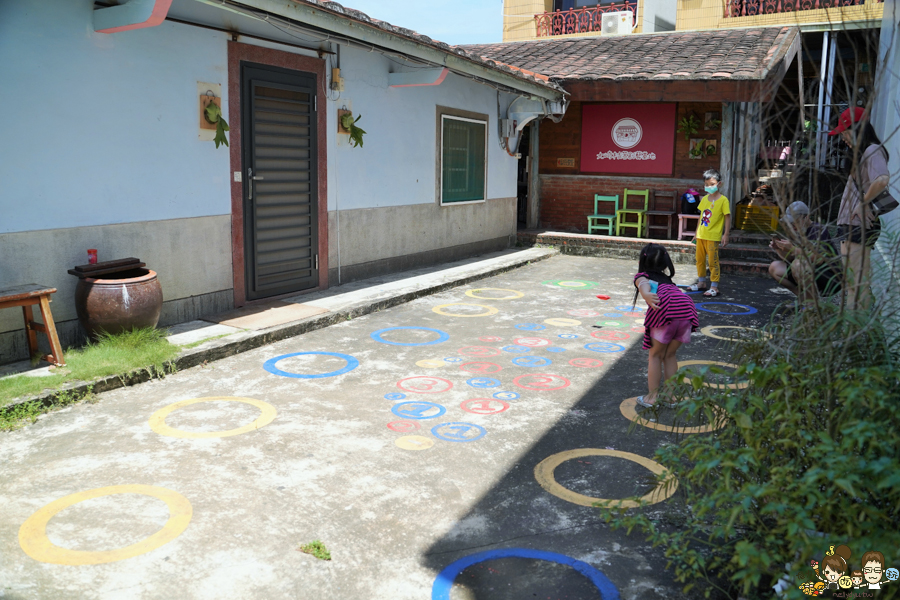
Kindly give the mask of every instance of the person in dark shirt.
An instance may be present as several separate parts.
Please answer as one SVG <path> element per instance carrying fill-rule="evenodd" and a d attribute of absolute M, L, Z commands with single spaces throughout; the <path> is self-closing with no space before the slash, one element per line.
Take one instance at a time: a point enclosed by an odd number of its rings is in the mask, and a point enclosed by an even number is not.
<path fill-rule="evenodd" d="M 807 303 L 814 303 L 817 293 L 827 297 L 838 293 L 841 288 L 841 267 L 840 256 L 826 228 L 822 225 L 810 222 L 808 205 L 801 201 L 796 201 L 788 207 L 783 218 L 789 236 L 794 239 L 773 239 L 770 246 L 781 259 L 772 262 L 769 267 L 769 273 L 781 286 L 789 290 Z"/>

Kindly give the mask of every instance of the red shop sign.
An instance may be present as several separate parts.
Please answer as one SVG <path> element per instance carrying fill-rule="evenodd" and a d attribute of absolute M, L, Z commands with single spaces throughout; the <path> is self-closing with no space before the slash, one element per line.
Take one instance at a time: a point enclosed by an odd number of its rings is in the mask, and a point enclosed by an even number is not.
<path fill-rule="evenodd" d="M 617 103 L 613 104 L 589 104 L 583 106 L 582 119 L 581 170 L 587 172 L 618 174 L 648 174 L 671 175 L 673 171 L 674 141 L 676 122 L 676 105 L 672 103 L 642 103 L 632 104 Z"/>

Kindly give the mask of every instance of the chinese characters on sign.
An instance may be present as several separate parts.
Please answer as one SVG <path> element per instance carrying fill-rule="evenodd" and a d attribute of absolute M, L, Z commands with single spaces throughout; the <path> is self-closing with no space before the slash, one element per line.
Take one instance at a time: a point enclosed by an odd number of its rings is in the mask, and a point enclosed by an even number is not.
<path fill-rule="evenodd" d="M 671 175 L 673 171 L 676 105 L 672 103 L 644 103 L 636 104 L 614 103 L 610 104 L 588 104 L 583 107 L 582 122 L 581 171 L 614 174 L 644 174 Z"/>

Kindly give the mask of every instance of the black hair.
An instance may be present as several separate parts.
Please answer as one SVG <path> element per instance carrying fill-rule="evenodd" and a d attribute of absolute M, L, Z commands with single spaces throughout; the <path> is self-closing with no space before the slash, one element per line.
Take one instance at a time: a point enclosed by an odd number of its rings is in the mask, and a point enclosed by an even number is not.
<path fill-rule="evenodd" d="M 675 269 L 672 260 L 664 246 L 654 243 L 650 243 L 643 247 L 640 254 L 638 272 L 646 273 L 649 279 L 658 283 L 672 283 L 672 278 L 675 274 Z M 633 306 L 636 304 L 639 292 L 636 286 L 635 295 L 633 301 Z"/>
<path fill-rule="evenodd" d="M 878 145 L 884 154 L 887 162 L 890 158 L 889 153 L 882 143 L 870 121 L 867 120 L 858 125 L 862 128 L 859 130 L 858 141 L 856 145 L 859 149 L 860 153 L 864 152 L 870 145 Z"/>
<path fill-rule="evenodd" d="M 716 179 L 717 183 L 721 183 L 722 177 L 719 171 L 715 169 L 708 169 L 703 173 L 703 177 L 704 181 L 708 179 Z"/>

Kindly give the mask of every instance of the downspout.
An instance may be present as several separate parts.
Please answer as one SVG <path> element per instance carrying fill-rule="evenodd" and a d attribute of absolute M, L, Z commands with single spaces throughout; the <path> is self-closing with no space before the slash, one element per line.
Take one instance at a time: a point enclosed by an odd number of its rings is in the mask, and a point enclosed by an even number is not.
<path fill-rule="evenodd" d="M 94 31 L 102 33 L 112 33 L 157 26 L 164 21 L 173 0 L 130 0 L 127 2 L 119 5 L 95 9 L 93 13 L 93 19 Z"/>

